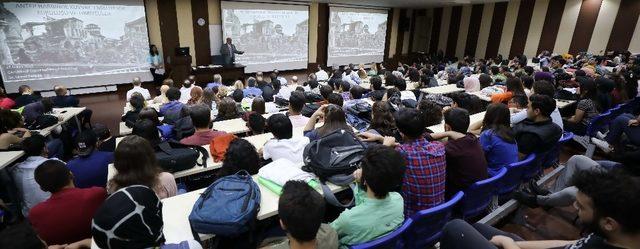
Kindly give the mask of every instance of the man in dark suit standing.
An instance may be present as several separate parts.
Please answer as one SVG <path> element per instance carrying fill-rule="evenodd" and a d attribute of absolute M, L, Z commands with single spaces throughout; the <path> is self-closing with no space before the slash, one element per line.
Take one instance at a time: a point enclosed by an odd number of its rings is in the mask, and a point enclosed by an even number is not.
<path fill-rule="evenodd" d="M 223 57 L 225 66 L 226 65 L 233 65 L 235 61 L 235 54 L 243 54 L 244 52 L 245 51 L 240 51 L 236 49 L 235 45 L 232 44 L 232 39 L 229 37 L 226 38 L 226 43 L 221 46 L 220 51 L 220 52 Z"/>

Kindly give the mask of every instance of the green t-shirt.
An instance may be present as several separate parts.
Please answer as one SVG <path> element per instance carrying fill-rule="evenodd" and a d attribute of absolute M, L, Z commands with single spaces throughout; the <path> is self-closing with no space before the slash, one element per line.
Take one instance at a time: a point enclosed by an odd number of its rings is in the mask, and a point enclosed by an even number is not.
<path fill-rule="evenodd" d="M 355 192 L 356 206 L 341 213 L 339 217 L 330 224 L 336 230 L 342 248 L 346 248 L 346 246 L 371 241 L 394 230 L 404 222 L 404 204 L 402 196 L 396 192 L 392 192 L 384 199 L 372 199 L 367 197 L 365 192 L 356 188 Z"/>

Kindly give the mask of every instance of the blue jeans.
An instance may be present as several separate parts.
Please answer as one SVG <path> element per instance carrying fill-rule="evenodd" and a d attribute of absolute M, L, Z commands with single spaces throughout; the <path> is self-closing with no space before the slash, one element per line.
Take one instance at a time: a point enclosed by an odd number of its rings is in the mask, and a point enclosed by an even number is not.
<path fill-rule="evenodd" d="M 628 121 L 636 118 L 631 114 L 626 113 L 617 117 L 612 121 L 607 135 L 604 140 L 613 145 L 619 144 L 621 136 L 624 132 L 630 142 L 635 145 L 640 145 L 640 126 L 628 126 Z"/>

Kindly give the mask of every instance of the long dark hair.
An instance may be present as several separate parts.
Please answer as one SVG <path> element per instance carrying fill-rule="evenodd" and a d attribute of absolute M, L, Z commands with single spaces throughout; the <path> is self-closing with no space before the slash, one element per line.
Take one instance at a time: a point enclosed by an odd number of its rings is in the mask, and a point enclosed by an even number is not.
<path fill-rule="evenodd" d="M 124 138 L 117 146 L 114 152 L 114 166 L 118 173 L 109 181 L 118 189 L 133 185 L 143 185 L 153 189 L 158 181 L 158 176 L 161 171 L 157 164 L 154 150 L 149 142 L 145 139 L 139 136 L 131 135 Z"/>
<path fill-rule="evenodd" d="M 157 47 L 154 45 L 150 45 L 149 47 L 149 51 L 150 55 L 155 56 L 153 55 L 158 55 L 159 53 Z M 156 48 L 156 50 L 154 53 L 153 48 Z"/>
<path fill-rule="evenodd" d="M 328 134 L 336 130 L 343 129 L 351 133 L 352 129 L 346 122 L 346 117 L 344 111 L 338 106 L 333 104 L 329 104 L 324 111 L 324 122 L 323 126 L 317 129 L 318 135 L 323 136 Z"/>
<path fill-rule="evenodd" d="M 493 103 L 488 106 L 483 121 L 483 130 L 491 130 L 503 140 L 509 143 L 515 143 L 514 135 L 512 130 L 510 126 L 510 113 L 508 108 L 505 104 L 501 103 Z"/>
<path fill-rule="evenodd" d="M 258 173 L 258 171 L 261 166 L 261 161 L 255 147 L 251 143 L 244 139 L 236 138 L 231 141 L 225 154 L 222 166 L 217 175 L 219 177 L 231 175 L 236 173 L 240 170 L 246 170 L 249 174 L 253 175 Z"/>
<path fill-rule="evenodd" d="M 371 123 L 369 129 L 373 129 L 377 131 L 380 135 L 387 136 L 394 136 L 397 130 L 394 119 L 388 104 L 385 102 L 378 101 L 373 104 L 372 109 L 372 118 Z"/>
<path fill-rule="evenodd" d="M 513 95 L 522 94 L 524 95 L 525 94 L 524 89 L 522 82 L 519 78 L 515 77 L 512 77 L 507 79 L 506 84 L 507 90 L 513 93 Z"/>

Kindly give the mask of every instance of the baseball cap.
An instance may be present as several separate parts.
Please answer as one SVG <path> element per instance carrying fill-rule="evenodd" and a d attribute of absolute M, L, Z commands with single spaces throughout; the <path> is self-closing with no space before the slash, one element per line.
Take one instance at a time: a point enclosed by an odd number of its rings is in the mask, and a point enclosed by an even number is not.
<path fill-rule="evenodd" d="M 97 137 L 95 133 L 91 130 L 87 130 L 82 132 L 77 136 L 76 140 L 76 144 L 77 152 L 79 156 L 88 156 L 93 150 L 97 141 Z"/>

